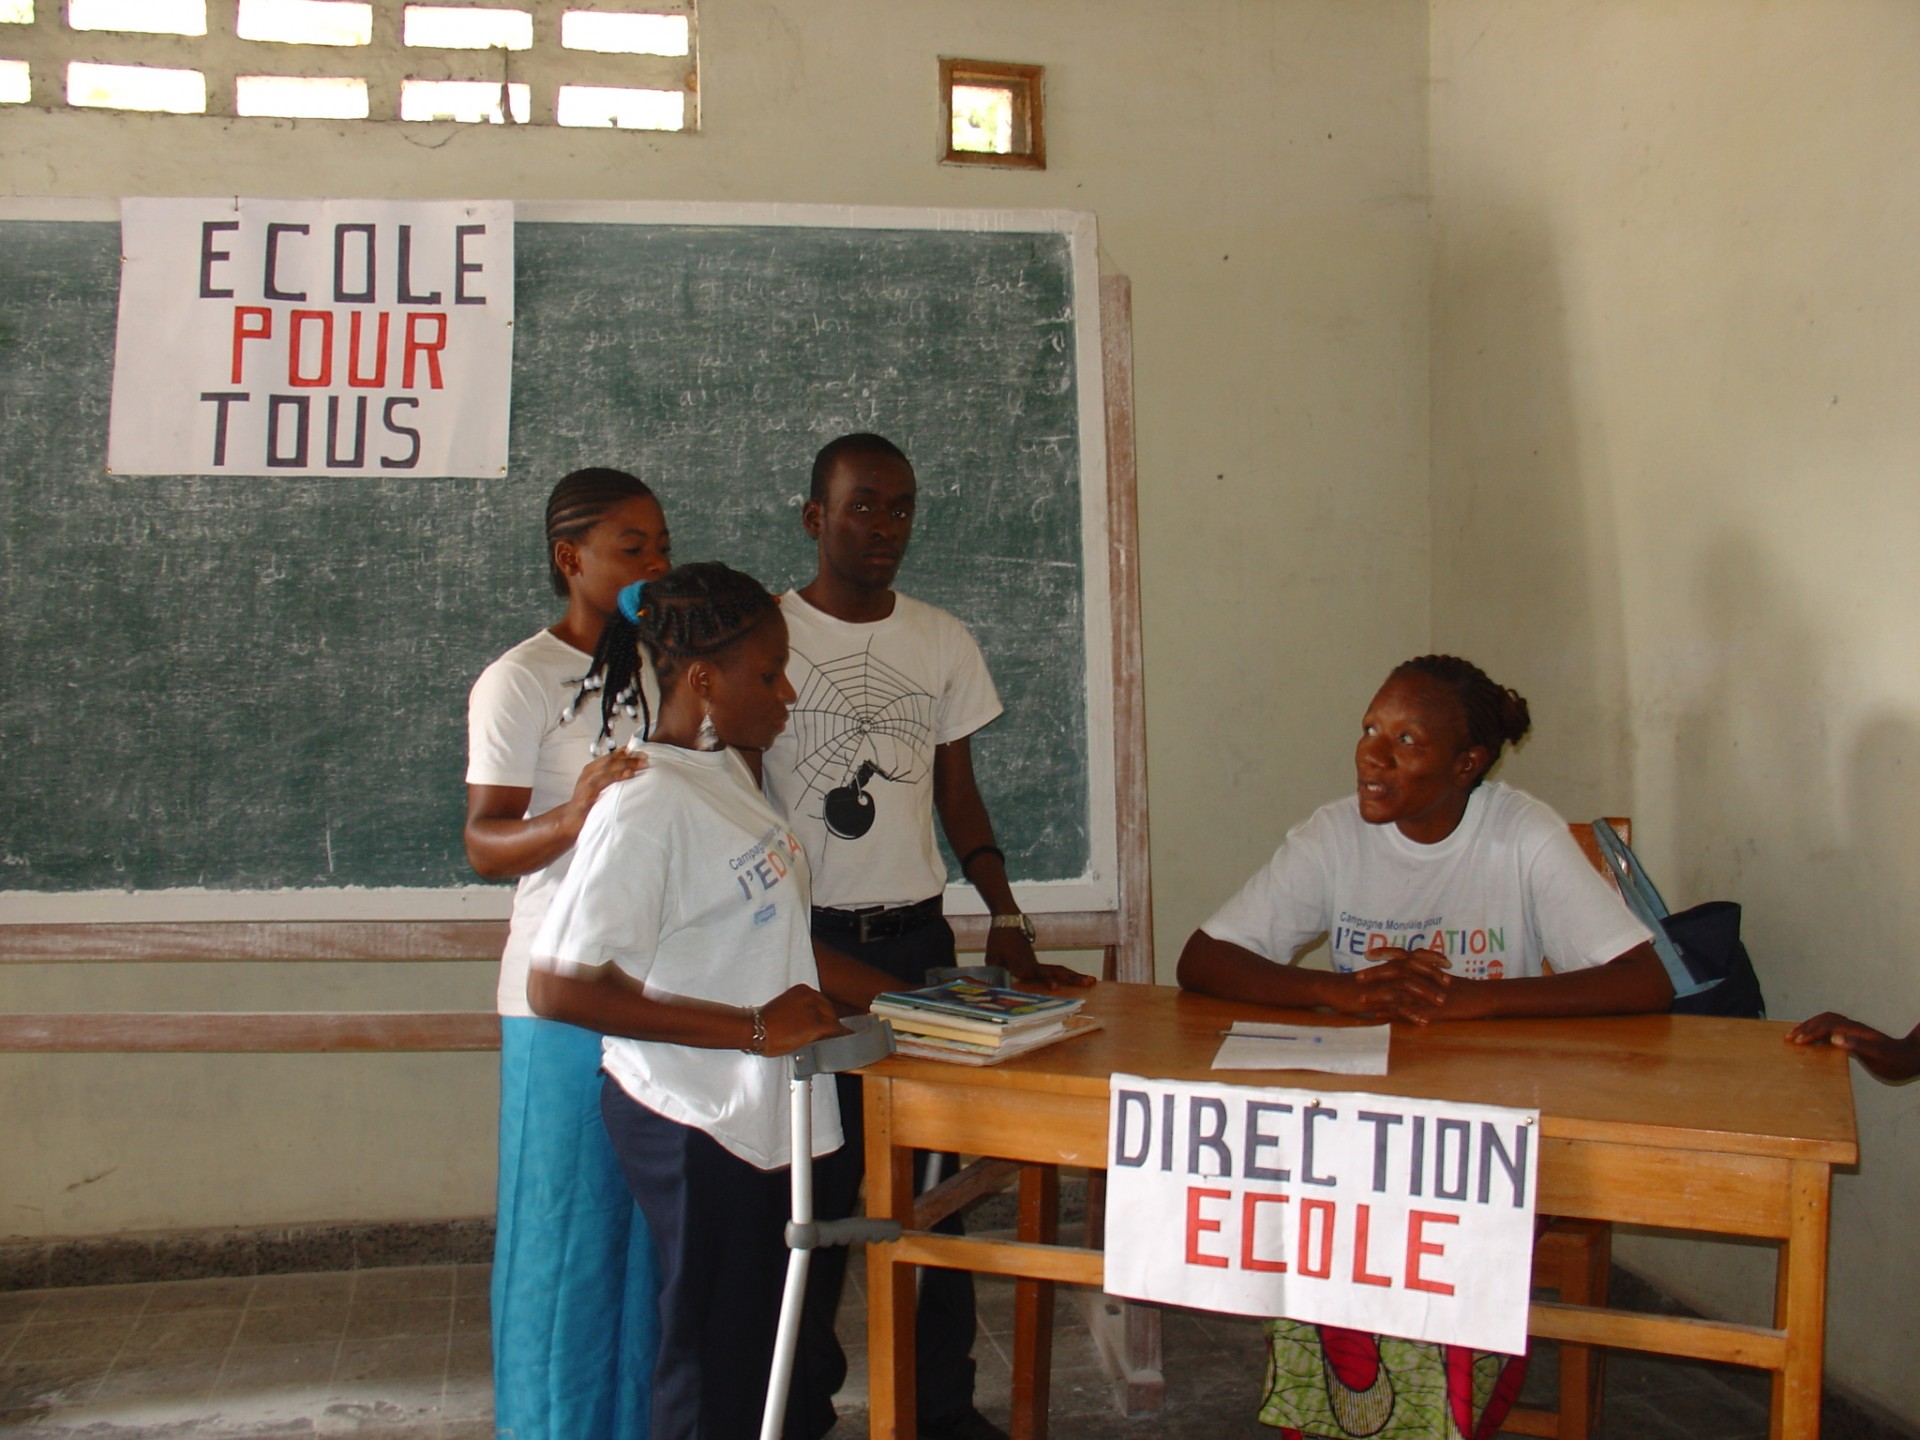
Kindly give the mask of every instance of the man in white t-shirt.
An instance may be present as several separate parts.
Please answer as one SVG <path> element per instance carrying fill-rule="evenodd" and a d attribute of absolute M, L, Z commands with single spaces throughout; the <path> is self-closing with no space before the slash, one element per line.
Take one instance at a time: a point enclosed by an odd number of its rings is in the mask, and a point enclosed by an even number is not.
<path fill-rule="evenodd" d="M 798 696 L 785 730 L 764 758 L 764 782 L 802 841 L 813 873 L 814 939 L 893 975 L 907 989 L 925 984 L 927 970 L 954 964 L 954 937 L 940 910 L 947 877 L 933 829 L 936 814 L 963 872 L 993 913 L 986 958 L 1024 982 L 1086 983 L 1078 972 L 1036 962 L 1031 923 L 1018 909 L 973 772 L 969 736 L 1002 712 L 979 646 L 956 617 L 891 589 L 912 532 L 917 488 L 912 466 L 897 446 L 877 435 L 855 433 L 830 442 L 816 458 L 802 522 L 819 550 L 816 577 L 782 599 L 792 650 L 787 674 Z M 975 1329 L 972 1282 L 966 1271 L 924 1270 L 917 1328 L 919 1433 L 928 1440 L 992 1440 L 1003 1433 L 974 1410 L 971 1350 Z M 831 1330 L 846 1254 L 816 1251 L 793 1393 L 815 1435 L 832 1426 L 831 1395 L 845 1377 L 845 1359 Z M 822 1219 L 850 1213 L 860 1180 L 859 1086 L 840 1086 L 850 1144 L 816 1169 L 816 1198 Z"/>

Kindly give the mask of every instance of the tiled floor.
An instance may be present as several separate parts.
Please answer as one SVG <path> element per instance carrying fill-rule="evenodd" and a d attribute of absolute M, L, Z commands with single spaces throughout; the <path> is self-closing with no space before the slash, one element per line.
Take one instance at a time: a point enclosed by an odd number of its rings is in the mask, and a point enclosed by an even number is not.
<path fill-rule="evenodd" d="M 0 1433 L 8 1436 L 231 1437 L 344 1433 L 438 1440 L 476 1440 L 492 1436 L 486 1266 L 438 1266 L 0 1293 Z"/>
<path fill-rule="evenodd" d="M 478 1440 L 492 1434 L 486 1297 L 488 1266 L 460 1265 L 0 1293 L 0 1435 L 9 1440 L 110 1440 L 352 1435 L 400 1440 Z M 1064 1295 L 1059 1303 L 1051 1430 L 1057 1440 L 1117 1436 L 1273 1440 L 1253 1417 L 1261 1366 L 1257 1321 L 1170 1311 L 1165 1322 L 1167 1399 L 1159 1416 L 1126 1421 L 1116 1414 L 1078 1305 Z M 1611 1356 L 1602 1440 L 1756 1440 L 1766 1435 L 1765 1384 L 1756 1373 Z M 1011 1284 L 984 1279 L 980 1286 L 980 1408 L 1004 1424 L 1010 1383 Z M 857 1345 L 834 1440 L 865 1435 L 866 1380 L 864 1345 Z M 864 1306 L 854 1265 L 842 1320 L 844 1336 L 864 1335 Z"/>

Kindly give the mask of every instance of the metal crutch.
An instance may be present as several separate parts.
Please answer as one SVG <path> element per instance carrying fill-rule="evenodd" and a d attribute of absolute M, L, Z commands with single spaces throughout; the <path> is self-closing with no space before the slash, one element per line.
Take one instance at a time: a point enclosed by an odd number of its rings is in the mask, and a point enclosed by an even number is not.
<path fill-rule="evenodd" d="M 877 1016 L 863 1015 L 844 1019 L 849 1034 L 822 1039 L 791 1054 L 790 1096 L 791 1218 L 784 1231 L 790 1254 L 760 1436 L 762 1440 L 779 1440 L 795 1361 L 801 1312 L 812 1250 L 822 1246 L 899 1240 L 902 1228 L 898 1220 L 874 1220 L 858 1217 L 818 1223 L 813 1217 L 811 1150 L 812 1126 L 811 1094 L 813 1077 L 856 1069 L 891 1056 L 895 1048 L 891 1027 Z M 863 1144 L 860 1135 L 848 1135 L 845 1144 Z"/>

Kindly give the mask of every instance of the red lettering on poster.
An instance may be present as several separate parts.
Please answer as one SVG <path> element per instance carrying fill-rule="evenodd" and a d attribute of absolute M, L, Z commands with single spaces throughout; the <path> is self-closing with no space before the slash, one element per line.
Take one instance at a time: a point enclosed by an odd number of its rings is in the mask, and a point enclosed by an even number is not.
<path fill-rule="evenodd" d="M 1354 1283 L 1386 1287 L 1392 1287 L 1391 1276 L 1373 1273 L 1367 1270 L 1371 1213 L 1370 1206 L 1363 1204 L 1357 1207 L 1352 1276 Z"/>
<path fill-rule="evenodd" d="M 1424 1236 L 1424 1228 L 1428 1223 L 1454 1225 L 1459 1223 L 1459 1216 L 1413 1209 L 1409 1214 L 1405 1274 L 1407 1288 L 1448 1296 L 1455 1294 L 1455 1287 L 1449 1283 L 1426 1278 L 1421 1272 L 1421 1258 L 1427 1256 L 1444 1256 L 1444 1245 L 1427 1241 Z"/>
<path fill-rule="evenodd" d="M 288 384 L 296 388 L 324 388 L 330 385 L 332 369 L 333 317 L 331 311 L 296 309 L 290 315 L 288 354 Z M 317 374 L 309 376 L 302 373 L 301 360 L 305 330 L 312 325 L 319 326 L 319 368 Z"/>
<path fill-rule="evenodd" d="M 390 313 L 383 310 L 378 312 L 375 343 L 376 367 L 371 376 L 363 375 L 360 368 L 363 312 L 357 309 L 350 312 L 349 331 L 348 385 L 355 388 L 378 388 L 384 386 L 387 370 Z"/>
<path fill-rule="evenodd" d="M 1206 1254 L 1199 1249 L 1199 1240 L 1202 1232 L 1219 1232 L 1222 1223 L 1219 1219 L 1204 1219 L 1200 1212 L 1202 1201 L 1213 1199 L 1230 1199 L 1230 1191 L 1197 1187 L 1189 1187 L 1187 1194 L 1187 1219 L 1186 1264 L 1225 1269 L 1230 1263 L 1225 1256 Z"/>
<path fill-rule="evenodd" d="M 1324 1279 L 1331 1277 L 1336 1213 L 1334 1202 L 1320 1199 L 1303 1200 L 1300 1211 L 1297 1269 L 1302 1276 Z M 1317 1258 L 1312 1258 L 1312 1232 L 1317 1219 L 1319 1223 L 1319 1252 Z"/>
<path fill-rule="evenodd" d="M 234 312 L 231 370 L 231 384 L 242 384 L 243 358 L 243 343 L 249 340 L 265 340 L 272 336 L 272 312 L 266 307 L 236 306 Z"/>
<path fill-rule="evenodd" d="M 1253 1191 L 1249 1190 L 1243 1193 L 1241 1264 L 1243 1269 L 1256 1272 L 1287 1273 L 1288 1266 L 1284 1259 L 1263 1257 L 1256 1254 L 1255 1248 L 1257 1229 L 1257 1207 L 1264 1204 L 1286 1204 L 1291 1197 L 1285 1194 Z"/>
<path fill-rule="evenodd" d="M 403 359 L 403 388 L 416 388 L 416 361 L 424 355 L 430 378 L 429 386 L 436 390 L 444 388 L 440 365 L 440 352 L 445 348 L 448 338 L 448 316 L 443 312 L 408 312 L 406 319 Z M 435 338 L 428 342 L 421 333 L 428 324 L 433 325 Z"/>

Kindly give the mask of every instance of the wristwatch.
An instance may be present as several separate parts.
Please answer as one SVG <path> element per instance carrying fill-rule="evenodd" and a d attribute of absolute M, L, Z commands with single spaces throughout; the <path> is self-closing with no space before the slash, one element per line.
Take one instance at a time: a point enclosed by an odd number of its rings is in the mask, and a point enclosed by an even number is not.
<path fill-rule="evenodd" d="M 989 929 L 1019 929 L 1031 945 L 1036 939 L 1036 931 L 1031 917 L 1023 913 L 992 915 Z"/>

